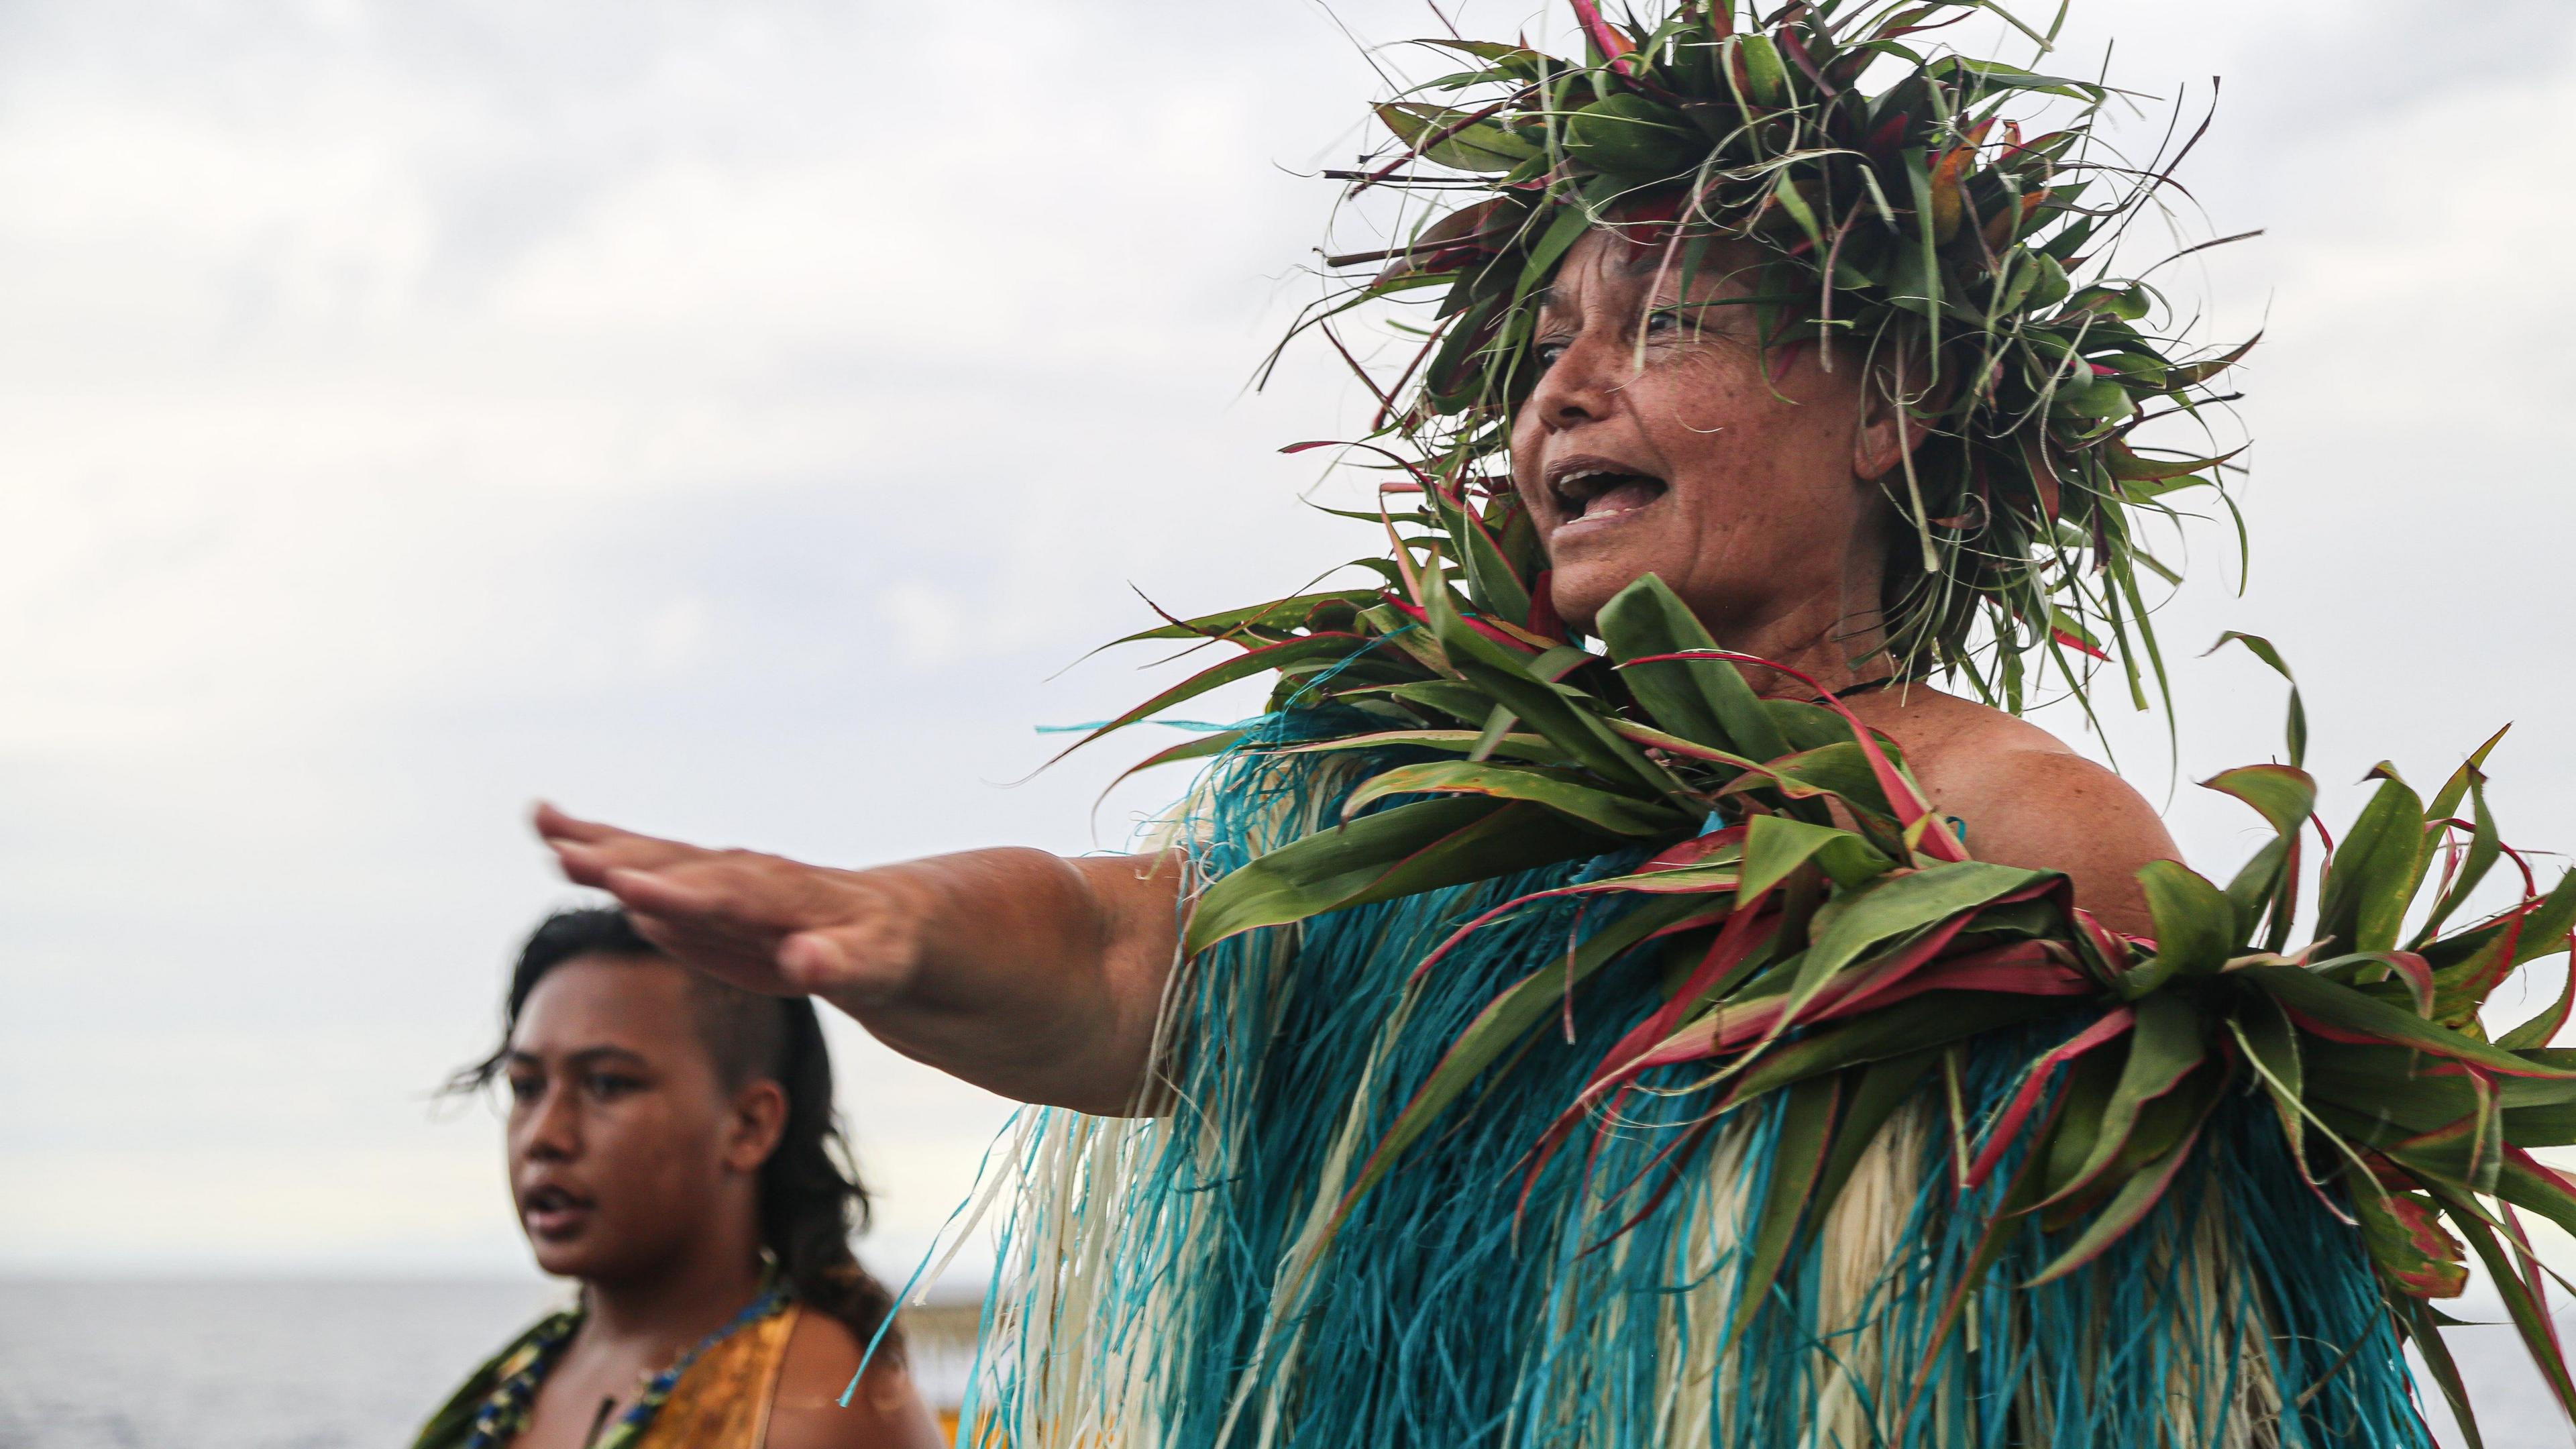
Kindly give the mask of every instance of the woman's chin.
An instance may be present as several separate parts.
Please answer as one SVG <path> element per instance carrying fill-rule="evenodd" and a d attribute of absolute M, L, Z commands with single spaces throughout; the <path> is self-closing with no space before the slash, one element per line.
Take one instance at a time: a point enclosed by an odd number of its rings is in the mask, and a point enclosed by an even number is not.
<path fill-rule="evenodd" d="M 1553 564 L 1549 581 L 1551 601 L 1559 617 L 1572 629 L 1587 633 L 1593 632 L 1598 614 L 1616 594 L 1654 570 L 1643 564 L 1621 565 L 1614 561 L 1586 561 Z"/>
<path fill-rule="evenodd" d="M 531 1240 L 531 1246 L 536 1265 L 541 1272 L 556 1278 L 585 1278 L 597 1276 L 598 1254 L 585 1244 L 550 1243 L 540 1240 Z"/>

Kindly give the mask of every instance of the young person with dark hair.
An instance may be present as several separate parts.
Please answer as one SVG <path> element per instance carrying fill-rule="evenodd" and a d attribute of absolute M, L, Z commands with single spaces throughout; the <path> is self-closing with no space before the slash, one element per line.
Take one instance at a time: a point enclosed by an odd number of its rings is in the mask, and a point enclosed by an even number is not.
<path fill-rule="evenodd" d="M 417 1449 L 911 1449 L 939 1444 L 938 1430 L 907 1376 L 898 1337 L 888 1331 L 845 1409 L 837 1402 L 894 1308 L 889 1294 L 854 1259 L 848 1241 L 870 1211 L 833 1115 L 831 1062 L 810 1002 L 755 994 L 681 967 L 636 933 L 621 911 L 597 908 L 555 914 L 530 937 L 511 976 L 502 1045 L 449 1083 L 462 1092 L 505 1081 L 509 1095 L 508 1156 L 514 1202 L 540 1268 L 581 1282 L 578 1305 L 544 1319 L 475 1371 L 423 1429 Z"/>

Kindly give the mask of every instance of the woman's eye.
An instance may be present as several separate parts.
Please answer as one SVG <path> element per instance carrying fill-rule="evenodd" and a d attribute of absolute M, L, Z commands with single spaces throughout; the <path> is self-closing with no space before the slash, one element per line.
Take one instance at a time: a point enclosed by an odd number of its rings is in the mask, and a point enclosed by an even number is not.
<path fill-rule="evenodd" d="M 1680 330 L 1680 314 L 1674 309 L 1657 309 L 1648 313 L 1645 322 L 1645 331 L 1648 336 L 1668 335 Z"/>
<path fill-rule="evenodd" d="M 1536 344 L 1533 348 L 1532 355 L 1538 367 L 1542 371 L 1551 366 L 1567 349 L 1566 344 L 1560 341 L 1547 341 Z"/>

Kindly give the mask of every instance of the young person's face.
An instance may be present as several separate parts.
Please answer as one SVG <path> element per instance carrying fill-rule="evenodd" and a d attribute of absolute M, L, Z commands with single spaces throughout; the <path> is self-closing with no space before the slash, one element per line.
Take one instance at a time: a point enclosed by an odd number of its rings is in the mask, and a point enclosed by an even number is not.
<path fill-rule="evenodd" d="M 564 962 L 542 977 L 522 1008 L 504 1064 L 509 1093 L 508 1156 L 514 1202 L 540 1268 L 551 1274 L 602 1282 L 648 1276 L 688 1253 L 709 1250 L 708 1235 L 741 1220 L 760 1164 L 776 1144 L 784 1103 L 776 1083 L 761 1081 L 728 1093 L 697 1029 L 687 970 L 661 958 L 589 955 Z"/>

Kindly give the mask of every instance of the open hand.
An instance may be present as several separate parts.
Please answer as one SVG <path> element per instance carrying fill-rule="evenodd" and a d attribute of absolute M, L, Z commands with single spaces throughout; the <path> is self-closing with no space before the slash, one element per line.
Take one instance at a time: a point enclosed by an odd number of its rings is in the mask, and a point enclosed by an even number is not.
<path fill-rule="evenodd" d="M 575 818 L 549 805 L 539 805 L 533 823 L 571 881 L 613 893 L 641 934 L 679 961 L 744 988 L 773 995 L 826 994 L 847 1006 L 885 999 L 908 984 L 920 956 L 919 912 L 900 876 L 824 868 L 745 850 L 712 850 Z"/>

